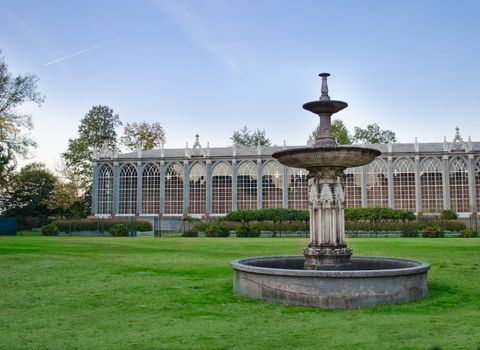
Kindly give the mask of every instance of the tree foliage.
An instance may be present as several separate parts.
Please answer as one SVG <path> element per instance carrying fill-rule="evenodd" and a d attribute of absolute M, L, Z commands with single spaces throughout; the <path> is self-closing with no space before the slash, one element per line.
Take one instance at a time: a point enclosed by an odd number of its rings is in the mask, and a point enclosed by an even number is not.
<path fill-rule="evenodd" d="M 133 124 L 127 123 L 124 127 L 124 134 L 121 139 L 122 144 L 129 148 L 131 150 L 136 150 L 140 147 L 144 150 L 149 150 L 160 147 L 166 140 L 165 132 L 163 128 L 160 123 L 156 122 L 151 124 L 144 121 L 139 123 L 134 122 Z"/>
<path fill-rule="evenodd" d="M 79 176 L 74 173 L 71 168 L 67 167 L 64 162 L 58 170 L 58 176 L 51 195 L 48 201 L 47 206 L 54 216 L 70 218 L 71 217 L 83 217 L 89 214 L 89 207 L 85 206 L 84 198 L 85 194 L 82 190 L 81 183 Z"/>
<path fill-rule="evenodd" d="M 55 185 L 56 177 L 50 171 L 46 169 L 44 164 L 38 163 L 32 163 L 25 166 L 17 173 L 12 176 L 7 187 L 3 202 L 4 215 L 21 217 L 34 216 L 47 218 L 50 213 L 48 203 Z"/>
<path fill-rule="evenodd" d="M 337 143 L 345 145 L 352 144 L 352 139 L 350 134 L 347 128 L 344 123 L 341 119 L 336 119 L 331 123 L 332 130 L 332 134 L 336 140 Z M 320 131 L 320 126 L 319 124 L 309 137 L 307 144 L 313 146 L 318 138 Z"/>
<path fill-rule="evenodd" d="M 354 134 L 353 138 L 354 142 L 359 143 L 379 144 L 392 143 L 396 143 L 396 136 L 394 132 L 390 130 L 381 130 L 377 123 L 372 124 L 368 124 L 366 130 L 359 127 L 354 127 Z"/>
<path fill-rule="evenodd" d="M 28 133 L 33 127 L 31 116 L 18 113 L 16 108 L 27 102 L 33 102 L 39 105 L 43 104 L 44 98 L 39 92 L 37 88 L 38 78 L 34 75 L 19 75 L 15 77 L 9 72 L 7 63 L 6 65 L 3 55 L 0 59 L 0 185 L 5 186 L 8 175 L 13 171 L 17 163 L 17 157 L 26 155 L 31 147 L 35 147 L 37 145 Z"/>
<path fill-rule="evenodd" d="M 241 130 L 235 131 L 230 138 L 235 146 L 240 147 L 266 146 L 271 146 L 271 141 L 266 135 L 265 130 L 256 129 L 256 130 L 252 132 L 245 126 Z"/>
<path fill-rule="evenodd" d="M 91 108 L 87 114 L 82 119 L 79 126 L 77 138 L 69 139 L 67 149 L 62 155 L 66 165 L 76 177 L 81 186 L 85 206 L 89 208 L 91 201 L 91 188 L 93 173 L 92 162 L 95 151 L 101 148 L 104 142 L 108 143 L 107 147 L 113 152 L 117 147 L 117 137 L 116 128 L 122 125 L 120 118 L 113 110 L 107 106 L 98 105 Z"/>

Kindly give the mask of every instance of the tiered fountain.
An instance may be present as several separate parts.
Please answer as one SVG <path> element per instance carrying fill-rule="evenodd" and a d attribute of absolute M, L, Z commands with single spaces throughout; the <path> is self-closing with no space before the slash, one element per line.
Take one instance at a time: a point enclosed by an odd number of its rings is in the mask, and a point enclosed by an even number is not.
<path fill-rule="evenodd" d="M 370 148 L 337 145 L 331 130 L 331 116 L 347 107 L 347 103 L 330 99 L 328 94 L 327 77 L 331 74 L 323 73 L 320 100 L 304 104 L 303 108 L 320 116 L 320 129 L 319 136 L 313 147 L 297 148 L 277 152 L 272 155 L 281 163 L 290 167 L 303 168 L 309 171 L 310 242 L 304 250 L 304 256 L 260 257 L 242 259 L 231 261 L 234 272 L 234 291 L 242 295 L 296 305 L 337 308 L 350 308 L 389 303 L 406 302 L 423 298 L 428 294 L 427 272 L 430 267 L 427 263 L 412 260 L 372 257 L 352 257 L 352 250 L 348 248 L 345 239 L 344 210 L 344 169 L 368 164 L 382 153 Z"/>

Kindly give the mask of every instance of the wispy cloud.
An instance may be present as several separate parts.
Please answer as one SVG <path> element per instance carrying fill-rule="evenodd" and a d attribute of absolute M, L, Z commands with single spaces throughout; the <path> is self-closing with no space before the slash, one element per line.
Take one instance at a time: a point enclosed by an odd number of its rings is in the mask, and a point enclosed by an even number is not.
<path fill-rule="evenodd" d="M 236 59 L 229 48 L 230 44 L 220 38 L 216 32 L 209 26 L 208 21 L 197 14 L 191 6 L 187 6 L 185 2 L 164 0 L 151 0 L 149 1 L 169 16 L 178 27 L 194 42 L 200 47 L 222 61 L 223 63 L 234 71 L 238 71 L 238 63 Z"/>
<path fill-rule="evenodd" d="M 80 55 L 93 50 L 101 47 L 105 45 L 106 44 L 102 43 L 85 49 L 68 55 L 64 56 L 43 64 L 43 66 L 46 66 L 57 63 L 76 56 Z"/>

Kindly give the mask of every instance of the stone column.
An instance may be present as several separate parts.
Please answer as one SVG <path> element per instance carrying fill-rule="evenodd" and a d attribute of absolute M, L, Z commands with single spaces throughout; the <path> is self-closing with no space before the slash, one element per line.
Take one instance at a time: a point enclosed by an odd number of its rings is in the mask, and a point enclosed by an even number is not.
<path fill-rule="evenodd" d="M 415 165 L 415 210 L 417 214 L 418 215 L 421 211 L 421 189 L 420 185 L 421 181 L 420 174 L 420 158 L 419 156 L 415 156 L 415 161 L 414 159 Z"/>
<path fill-rule="evenodd" d="M 93 162 L 93 169 L 92 190 L 92 203 L 91 212 L 94 216 L 98 214 L 98 204 L 97 206 L 98 200 L 98 179 L 99 167 L 97 162 Z"/>
<path fill-rule="evenodd" d="M 444 209 L 451 209 L 449 185 L 449 166 L 448 155 L 444 155 L 442 158 L 443 172 L 442 177 L 443 197 Z"/>
<path fill-rule="evenodd" d="M 162 214 L 165 213 L 165 186 L 166 172 L 166 168 L 164 160 L 160 161 L 160 213 L 158 214 Z"/>
<path fill-rule="evenodd" d="M 476 165 L 477 167 L 476 161 L 473 155 L 472 156 L 472 174 L 473 182 L 472 180 L 473 186 L 473 203 L 474 203 L 473 207 L 473 211 L 477 214 L 480 209 L 478 206 L 478 200 L 477 185 L 478 187 L 476 176 Z"/>
<path fill-rule="evenodd" d="M 237 189 L 238 185 L 237 180 L 237 161 L 234 159 L 233 158 L 231 168 L 232 166 L 232 210 L 237 210 Z"/>
<path fill-rule="evenodd" d="M 288 167 L 286 166 L 282 166 L 283 170 L 283 208 L 288 208 L 288 186 L 289 182 L 288 171 Z"/>
<path fill-rule="evenodd" d="M 361 204 L 364 208 L 368 207 L 367 192 L 367 185 L 368 181 L 367 169 L 368 165 L 364 165 L 366 166 L 362 166 L 360 174 L 361 178 Z"/>
<path fill-rule="evenodd" d="M 184 171 L 183 192 L 183 212 L 184 214 L 188 214 L 189 210 L 189 174 L 190 168 L 188 160 L 184 160 Z"/>
<path fill-rule="evenodd" d="M 118 215 L 119 211 L 119 188 L 120 184 L 119 173 L 119 163 L 115 161 L 113 164 L 114 165 L 113 170 L 114 181 L 113 198 L 113 205 L 112 207 L 113 211 L 112 216 Z"/>
<path fill-rule="evenodd" d="M 143 211 L 142 206 L 142 198 L 143 192 L 142 194 L 143 176 L 143 171 L 142 162 L 138 160 L 136 168 L 137 174 L 137 211 L 136 215 L 140 215 Z"/>
<path fill-rule="evenodd" d="M 476 212 L 476 191 L 475 186 L 476 188 L 475 177 L 475 160 L 474 156 L 470 154 L 469 156 L 468 154 L 467 166 L 468 172 L 469 194 L 469 207 L 471 212 Z"/>
<path fill-rule="evenodd" d="M 345 237 L 344 214 L 344 200 L 345 202 L 343 180 L 344 176 L 342 168 L 326 168 L 310 173 L 315 176 L 309 180 L 309 201 L 310 223 L 310 243 L 304 250 L 305 260 L 304 269 L 318 269 L 333 268 L 350 263 L 350 258 L 352 253 L 351 249 L 346 247 Z"/>
<path fill-rule="evenodd" d="M 261 159 L 257 159 L 257 178 L 258 176 L 257 183 L 257 208 L 262 208 L 263 194 L 263 182 L 262 173 L 263 175 L 262 163 Z"/>
<path fill-rule="evenodd" d="M 388 189 L 388 205 L 390 208 L 394 208 L 394 192 L 393 165 L 393 158 L 392 156 L 388 156 L 387 161 L 387 169 Z"/>
<path fill-rule="evenodd" d="M 207 176 L 206 183 L 206 213 L 204 214 L 211 214 L 212 212 L 212 164 L 211 160 L 206 160 L 206 172 Z"/>

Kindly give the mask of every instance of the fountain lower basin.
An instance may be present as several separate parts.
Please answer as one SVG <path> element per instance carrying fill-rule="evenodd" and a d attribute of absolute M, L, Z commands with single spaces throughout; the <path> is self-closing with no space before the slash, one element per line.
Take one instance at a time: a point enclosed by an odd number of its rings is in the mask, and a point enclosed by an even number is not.
<path fill-rule="evenodd" d="M 304 256 L 283 256 L 279 257 L 258 257 L 239 259 L 231 262 L 234 272 L 234 291 L 239 295 L 300 306 L 346 309 L 382 304 L 403 303 L 421 299 L 427 296 L 428 292 L 427 275 L 430 265 L 424 262 L 414 260 L 374 257 L 351 257 L 351 263 L 333 270 L 307 270 L 303 268 L 305 260 Z"/>

